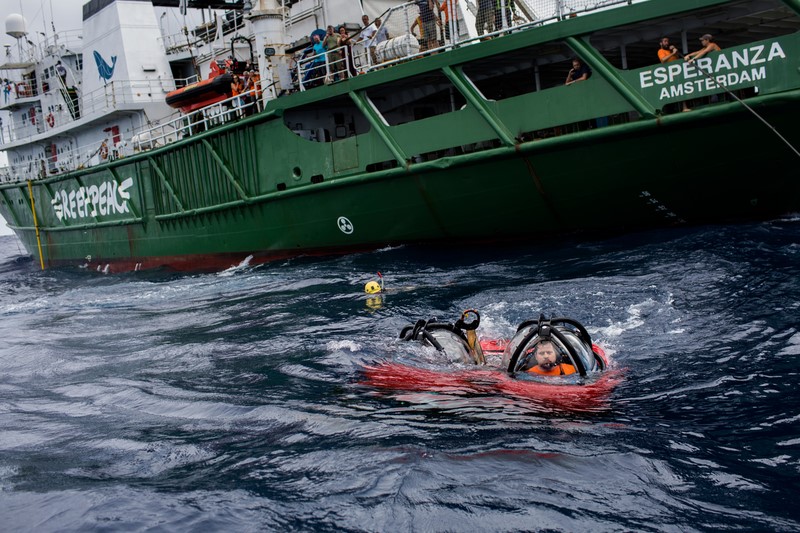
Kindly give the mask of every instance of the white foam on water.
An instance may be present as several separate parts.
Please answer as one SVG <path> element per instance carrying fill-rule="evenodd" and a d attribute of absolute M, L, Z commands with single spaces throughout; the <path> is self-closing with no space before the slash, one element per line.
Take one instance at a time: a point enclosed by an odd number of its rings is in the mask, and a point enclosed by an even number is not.
<path fill-rule="evenodd" d="M 224 277 L 231 276 L 248 268 L 253 258 L 253 255 L 249 255 L 244 259 L 240 263 L 229 268 L 223 271 L 218 273 L 218 277 Z"/>

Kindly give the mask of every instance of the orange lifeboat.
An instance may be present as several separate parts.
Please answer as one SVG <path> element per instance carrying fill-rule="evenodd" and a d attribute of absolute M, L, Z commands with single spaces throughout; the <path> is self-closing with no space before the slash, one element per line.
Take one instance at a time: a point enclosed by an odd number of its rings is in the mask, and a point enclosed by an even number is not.
<path fill-rule="evenodd" d="M 232 97 L 231 88 L 232 75 L 228 73 L 214 61 L 211 65 L 211 71 L 209 78 L 183 87 L 170 92 L 166 96 L 166 102 L 169 106 L 180 110 L 185 113 L 189 113 L 212 104 Z"/>

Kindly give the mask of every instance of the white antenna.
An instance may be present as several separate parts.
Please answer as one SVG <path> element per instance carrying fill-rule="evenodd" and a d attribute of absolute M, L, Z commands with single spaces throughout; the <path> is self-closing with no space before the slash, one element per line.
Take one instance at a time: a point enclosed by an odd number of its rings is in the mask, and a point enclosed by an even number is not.
<path fill-rule="evenodd" d="M 12 13 L 6 18 L 5 22 L 6 34 L 16 39 L 17 43 L 19 58 L 22 59 L 22 50 L 20 40 L 27 35 L 26 22 L 22 15 Z"/>
<path fill-rule="evenodd" d="M 54 36 L 54 40 L 55 39 L 56 29 L 55 30 L 54 19 L 53 8 L 52 4 L 52 0 L 50 0 L 51 20 L 51 25 Z"/>
<path fill-rule="evenodd" d="M 5 19 L 6 34 L 16 39 L 19 39 L 27 35 L 26 22 L 23 16 L 18 14 L 11 14 Z"/>

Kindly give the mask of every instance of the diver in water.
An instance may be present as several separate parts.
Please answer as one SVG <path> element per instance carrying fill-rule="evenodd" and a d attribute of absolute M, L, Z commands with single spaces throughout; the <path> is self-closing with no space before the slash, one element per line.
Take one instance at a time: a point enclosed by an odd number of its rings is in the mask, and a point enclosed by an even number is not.
<path fill-rule="evenodd" d="M 389 293 L 394 294 L 418 289 L 419 285 L 408 285 L 387 287 L 384 283 L 384 277 L 381 272 L 377 272 L 378 280 L 372 280 L 367 282 L 364 286 L 364 291 L 367 296 L 366 304 L 368 308 L 375 310 L 382 307 L 384 295 Z"/>
<path fill-rule="evenodd" d="M 364 289 L 365 293 L 368 294 L 373 295 L 385 292 L 386 290 L 384 284 L 383 276 L 381 272 L 377 272 L 380 283 L 373 280 L 366 283 Z"/>
<path fill-rule="evenodd" d="M 375 281 L 371 281 L 365 284 L 365 293 L 370 294 L 376 294 L 380 293 L 384 291 L 383 287 Z"/>
<path fill-rule="evenodd" d="M 367 308 L 374 311 L 380 309 L 383 305 L 383 295 L 386 290 L 385 288 L 382 274 L 379 271 L 377 274 L 381 283 L 373 280 L 366 283 L 364 287 L 364 291 L 368 296 L 366 303 Z"/>

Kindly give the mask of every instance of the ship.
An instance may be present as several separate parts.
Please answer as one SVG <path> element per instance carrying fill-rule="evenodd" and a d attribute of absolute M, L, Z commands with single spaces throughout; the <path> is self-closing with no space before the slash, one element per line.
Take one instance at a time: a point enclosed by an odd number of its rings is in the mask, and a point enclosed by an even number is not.
<path fill-rule="evenodd" d="M 30 42 L 22 15 L 7 18 L 6 32 L 19 40 L 0 65 L 3 81 L 1 150 L 8 154 L 9 166 L 0 170 L 0 214 L 41 268 L 78 266 L 108 273 L 160 268 L 182 271 L 212 270 L 293 257 L 354 253 L 405 244 L 463 246 L 501 242 L 536 242 L 561 236 L 623 233 L 657 228 L 772 220 L 796 215 L 800 206 L 798 101 L 800 97 L 800 3 L 796 0 L 425 0 L 404 3 L 346 0 L 92 0 L 84 4 L 81 32 L 48 35 L 45 43 Z M 244 94 L 204 91 L 212 74 L 245 72 L 258 82 Z M 204 22 L 170 35 L 163 29 L 158 13 L 200 11 Z M 348 36 L 338 47 L 315 47 L 329 25 Z M 167 104 L 167 96 L 194 83 L 198 100 Z M 657 54 L 662 36 L 677 48 L 671 61 L 661 63 Z M 581 81 L 566 84 L 574 59 L 589 69 Z M 710 38 L 717 47 L 697 54 Z"/>

